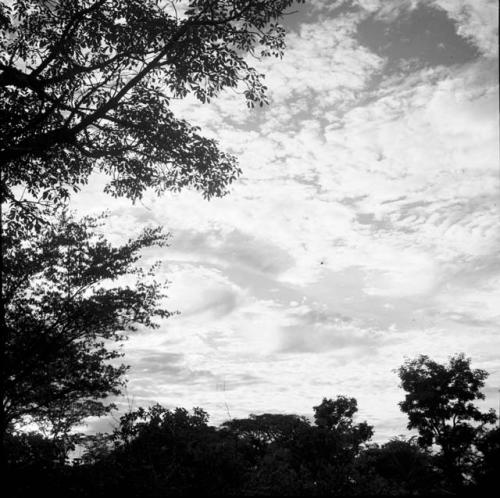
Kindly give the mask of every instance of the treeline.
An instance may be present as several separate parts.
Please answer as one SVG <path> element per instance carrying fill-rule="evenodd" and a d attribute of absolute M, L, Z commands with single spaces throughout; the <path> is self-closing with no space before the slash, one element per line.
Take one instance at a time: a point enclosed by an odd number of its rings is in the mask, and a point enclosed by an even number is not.
<path fill-rule="evenodd" d="M 104 434 L 61 440 L 45 438 L 39 433 L 10 433 L 6 443 L 9 451 L 8 475 L 19 496 L 49 491 L 63 493 L 67 496 L 107 496 L 120 492 L 142 497 L 197 494 L 202 495 L 341 495 L 450 495 L 472 494 L 479 496 L 493 489 L 500 466 L 500 428 L 495 426 L 495 412 L 481 412 L 473 402 L 484 397 L 480 391 L 487 373 L 482 370 L 470 368 L 470 360 L 458 354 L 446 366 L 423 356 L 406 362 L 398 371 L 406 396 L 399 406 L 409 417 L 408 427 L 416 429 L 419 435 L 407 438 L 396 437 L 383 444 L 370 443 L 374 428 L 367 422 L 356 422 L 355 417 L 358 410 L 356 399 L 344 396 L 323 400 L 314 410 L 313 419 L 291 414 L 264 414 L 229 420 L 216 427 L 208 424 L 208 414 L 201 408 L 169 410 L 159 405 L 126 413 L 112 434 Z M 81 457 L 70 462 L 67 455 L 77 442 L 85 447 Z"/>

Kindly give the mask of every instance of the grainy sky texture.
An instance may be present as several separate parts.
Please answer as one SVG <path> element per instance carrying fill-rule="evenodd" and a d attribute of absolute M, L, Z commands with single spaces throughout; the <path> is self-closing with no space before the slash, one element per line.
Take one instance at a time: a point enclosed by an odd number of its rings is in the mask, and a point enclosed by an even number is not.
<path fill-rule="evenodd" d="M 130 365 L 128 393 L 135 407 L 158 401 L 167 406 L 201 406 L 209 411 L 213 423 L 250 413 L 281 412 L 309 415 L 322 398 L 342 394 L 357 397 L 360 417 L 375 425 L 377 441 L 405 432 L 406 419 L 396 405 L 404 397 L 394 370 L 408 357 L 423 353 L 441 361 L 462 350 L 473 359 L 472 365 L 489 371 L 486 406 L 497 407 L 500 384 L 500 198 L 498 108 L 497 0 L 312 0 L 287 19 L 289 34 L 285 58 L 255 62 L 266 75 L 270 107 L 248 111 L 241 95 L 228 92 L 208 106 L 189 99 L 176 104 L 176 112 L 219 140 L 223 149 L 238 156 L 244 173 L 227 197 L 206 202 L 195 192 L 149 196 L 134 207 L 128 200 L 115 200 L 102 193 L 102 179 L 96 178 L 71 204 L 80 214 L 110 210 L 109 238 L 120 241 L 148 225 L 164 225 L 172 234 L 171 247 L 145 252 L 144 264 L 163 260 L 162 274 L 171 281 L 169 307 L 182 313 L 164 322 L 159 330 L 139 332 L 125 344 L 126 360 Z"/>

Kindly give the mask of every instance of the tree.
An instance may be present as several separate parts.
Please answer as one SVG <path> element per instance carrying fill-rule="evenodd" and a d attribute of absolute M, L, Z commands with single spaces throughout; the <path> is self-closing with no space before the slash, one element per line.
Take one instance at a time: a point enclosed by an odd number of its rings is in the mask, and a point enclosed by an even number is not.
<path fill-rule="evenodd" d="M 227 421 L 222 424 L 222 428 L 236 435 L 249 441 L 258 449 L 263 448 L 272 443 L 282 440 L 289 439 L 303 428 L 310 425 L 305 417 L 289 414 L 275 414 L 265 413 L 260 415 L 251 414 L 248 418 L 240 419 L 234 419 Z"/>
<path fill-rule="evenodd" d="M 240 495 L 297 495 L 304 494 L 303 482 L 308 480 L 304 472 L 299 472 L 300 458 L 295 449 L 299 441 L 307 437 L 311 429 L 310 424 L 306 417 L 290 414 L 277 414 L 266 413 L 258 415 L 252 414 L 247 418 L 235 419 L 224 422 L 221 427 L 223 432 L 236 437 L 238 444 L 238 451 L 246 467 L 244 482 Z"/>
<path fill-rule="evenodd" d="M 318 427 L 344 435 L 352 439 L 353 446 L 359 450 L 359 445 L 369 440 L 373 434 L 373 427 L 364 422 L 353 425 L 353 417 L 358 411 L 356 399 L 340 395 L 335 400 L 324 398 L 321 404 L 313 408 L 315 422 Z"/>
<path fill-rule="evenodd" d="M 409 416 L 408 429 L 417 429 L 419 433 L 418 441 L 421 447 L 429 448 L 437 444 L 440 448 L 441 466 L 451 485 L 456 488 L 463 485 L 465 475 L 470 473 L 470 468 L 475 458 L 474 447 L 487 425 L 495 422 L 496 416 L 493 410 L 482 412 L 473 401 L 485 399 L 481 391 L 488 374 L 485 370 L 470 368 L 470 358 L 466 358 L 464 354 L 458 354 L 450 358 L 448 365 L 438 363 L 423 354 L 412 360 L 408 359 L 398 370 L 402 388 L 406 391 L 405 400 L 399 403 L 401 410 Z"/>
<path fill-rule="evenodd" d="M 355 489 L 355 463 L 365 443 L 369 441 L 373 434 L 373 427 L 366 422 L 354 424 L 354 417 L 358 410 L 356 399 L 340 395 L 334 399 L 324 398 L 318 406 L 313 407 L 316 426 L 301 450 L 305 462 L 309 462 L 315 484 L 315 494 L 330 494 L 339 495 L 352 494 Z"/>
<path fill-rule="evenodd" d="M 189 0 L 186 10 L 179 1 L 135 0 L 18 0 L 0 2 L 0 161 L 2 172 L 0 201 L 16 202 L 15 188 L 21 186 L 33 197 L 47 201 L 65 197 L 85 183 L 92 171 L 101 171 L 112 177 L 106 188 L 111 194 L 138 199 L 149 186 L 160 191 L 194 187 L 208 197 L 221 195 L 240 172 L 234 157 L 220 151 L 215 141 L 201 137 L 198 128 L 175 116 L 170 105 L 173 99 L 181 99 L 191 94 L 201 102 L 208 102 L 226 88 L 235 89 L 240 86 L 249 107 L 266 103 L 264 76 L 248 64 L 245 55 L 257 57 L 279 56 L 283 54 L 285 29 L 277 22 L 294 0 Z"/>
<path fill-rule="evenodd" d="M 86 484 L 82 496 L 104 496 L 119 491 L 137 496 L 194 495 L 237 495 L 243 474 L 235 438 L 226 431 L 221 431 L 208 424 L 208 414 L 200 408 L 194 408 L 191 413 L 183 408 L 167 409 L 159 405 L 155 405 L 147 409 L 140 408 L 121 417 L 120 424 L 111 437 L 111 444 L 103 451 L 98 449 L 90 459 L 93 464 L 84 466 L 81 470 L 84 475 L 92 476 L 92 485 Z"/>
<path fill-rule="evenodd" d="M 313 407 L 314 411 L 314 416 L 315 422 L 318 427 L 323 427 L 329 430 L 346 428 L 352 425 L 352 419 L 357 410 L 357 402 L 355 398 L 348 398 L 344 396 L 338 396 L 335 400 L 331 399 L 323 398 L 322 402 L 320 405 Z"/>
<path fill-rule="evenodd" d="M 100 218 L 88 217 L 78 220 L 58 210 L 37 230 L 28 225 L 23 231 L 20 226 L 7 225 L 2 240 L 3 273 L 2 288 L 5 327 L 2 344 L 2 402 L 1 423 L 2 437 L 9 427 L 35 422 L 53 436 L 64 440 L 73 426 L 89 416 L 98 416 L 109 412 L 114 406 L 105 400 L 110 395 L 119 393 L 127 367 L 119 363 L 120 351 L 112 345 L 123 342 L 126 332 L 135 330 L 137 326 L 158 327 L 155 318 L 167 318 L 170 314 L 163 306 L 165 283 L 153 279 L 157 264 L 147 271 L 136 265 L 142 249 L 154 245 L 165 246 L 169 235 L 156 228 L 145 229 L 138 237 L 118 246 L 111 245 L 99 231 Z"/>

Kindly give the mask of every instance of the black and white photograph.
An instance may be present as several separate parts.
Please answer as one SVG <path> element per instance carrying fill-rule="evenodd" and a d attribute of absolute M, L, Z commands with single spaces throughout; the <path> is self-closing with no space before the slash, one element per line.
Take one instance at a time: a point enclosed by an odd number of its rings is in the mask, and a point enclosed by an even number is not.
<path fill-rule="evenodd" d="M 489 496 L 500 486 L 500 245 L 499 8 L 498 0 L 0 0 L 1 393 L 1 463 L 5 496 L 107 497 L 117 495 L 150 498 L 193 495 L 244 496 Z"/>

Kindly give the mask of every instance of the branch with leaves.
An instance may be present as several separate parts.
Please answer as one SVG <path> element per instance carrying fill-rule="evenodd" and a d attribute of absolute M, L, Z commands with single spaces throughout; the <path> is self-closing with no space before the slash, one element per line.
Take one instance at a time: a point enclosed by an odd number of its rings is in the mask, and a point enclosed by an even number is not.
<path fill-rule="evenodd" d="M 246 54 L 256 57 L 283 56 L 285 31 L 278 22 L 294 0 L 191 0 L 183 13 L 175 2 L 159 2 L 153 0 L 63 0 L 56 2 L 18 0 L 14 2 L 0 2 L 0 162 L 3 170 L 0 193 L 1 203 L 13 199 L 16 186 L 25 186 L 32 197 L 64 198 L 82 186 L 93 171 L 102 171 L 113 177 L 107 188 L 111 194 L 139 199 L 148 187 L 160 192 L 190 187 L 200 191 L 208 198 L 222 195 L 241 172 L 234 157 L 221 151 L 216 141 L 202 137 L 197 128 L 175 117 L 170 108 L 170 100 L 192 95 L 203 103 L 217 97 L 223 90 L 243 87 L 243 93 L 249 107 L 266 104 L 266 87 L 263 83 L 264 75 L 248 64 Z"/>

